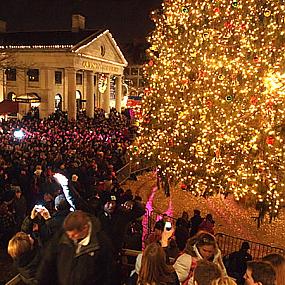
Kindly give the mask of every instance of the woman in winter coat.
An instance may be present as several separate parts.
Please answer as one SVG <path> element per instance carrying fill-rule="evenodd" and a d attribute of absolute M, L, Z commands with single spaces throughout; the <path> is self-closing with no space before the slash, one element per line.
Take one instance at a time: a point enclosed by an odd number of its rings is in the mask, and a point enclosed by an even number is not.
<path fill-rule="evenodd" d="M 197 261 L 204 259 L 212 262 L 218 265 L 224 276 L 227 275 L 225 267 L 222 260 L 221 252 L 219 249 L 214 236 L 208 233 L 204 232 L 199 232 L 197 235 L 189 239 L 188 238 L 184 252 L 177 259 L 173 267 L 177 274 L 181 285 L 193 285 L 193 272 L 197 264 Z"/>
<path fill-rule="evenodd" d="M 179 285 L 179 281 L 176 273 L 173 267 L 166 263 L 166 256 L 163 248 L 157 243 L 150 243 L 145 249 L 143 253 L 141 266 L 138 278 L 137 285 Z"/>
<path fill-rule="evenodd" d="M 23 232 L 19 232 L 11 238 L 8 245 L 8 251 L 9 255 L 13 258 L 14 264 L 20 274 L 22 280 L 25 284 L 34 285 L 38 284 L 36 276 L 37 271 L 41 258 L 41 250 L 38 246 L 36 240 L 32 239 L 29 235 Z"/>

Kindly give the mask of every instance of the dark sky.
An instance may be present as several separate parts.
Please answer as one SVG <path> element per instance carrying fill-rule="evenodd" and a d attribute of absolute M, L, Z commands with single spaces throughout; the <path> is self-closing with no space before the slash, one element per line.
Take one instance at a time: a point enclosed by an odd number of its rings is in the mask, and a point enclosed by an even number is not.
<path fill-rule="evenodd" d="M 92 29 L 103 28 L 108 28 L 114 36 L 117 41 L 121 43 L 129 42 L 136 38 L 145 37 L 147 33 L 153 29 L 153 24 L 149 17 L 150 11 L 161 6 L 162 0 L 0 0 L 0 19 L 7 21 L 7 31 L 14 31 L 49 30 L 63 30 L 70 29 L 71 25 L 71 14 L 78 11 L 86 17 L 86 28 Z"/>

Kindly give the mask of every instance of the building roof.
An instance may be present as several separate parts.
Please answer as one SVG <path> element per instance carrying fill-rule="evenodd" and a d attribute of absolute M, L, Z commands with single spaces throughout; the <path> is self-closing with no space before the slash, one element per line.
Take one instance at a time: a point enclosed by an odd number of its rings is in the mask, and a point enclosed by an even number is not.
<path fill-rule="evenodd" d="M 55 47 L 59 46 L 63 47 L 71 47 L 83 41 L 88 41 L 101 34 L 104 30 L 81 30 L 77 32 L 67 31 L 46 31 L 24 32 L 12 32 L 0 33 L 0 44 L 1 48 L 22 47 L 29 47 L 33 48 L 42 47 Z"/>

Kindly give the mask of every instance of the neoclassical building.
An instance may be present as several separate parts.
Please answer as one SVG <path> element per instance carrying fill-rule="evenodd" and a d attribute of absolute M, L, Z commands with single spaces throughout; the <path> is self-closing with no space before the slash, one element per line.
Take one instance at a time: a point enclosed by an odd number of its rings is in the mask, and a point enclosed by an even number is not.
<path fill-rule="evenodd" d="M 0 100 L 13 100 L 19 103 L 19 113 L 24 114 L 34 105 L 38 105 L 41 119 L 46 117 L 57 109 L 61 109 L 68 112 L 68 119 L 76 119 L 77 109 L 85 109 L 89 117 L 94 117 L 94 107 L 102 107 L 107 114 L 112 106 L 121 111 L 122 93 L 122 80 L 124 69 L 128 63 L 119 48 L 109 30 L 85 30 L 85 17 L 78 15 L 72 15 L 72 29 L 68 31 L 19 32 L 0 32 L 0 53 L 7 55 L 6 67 L 1 69 L 0 80 Z"/>

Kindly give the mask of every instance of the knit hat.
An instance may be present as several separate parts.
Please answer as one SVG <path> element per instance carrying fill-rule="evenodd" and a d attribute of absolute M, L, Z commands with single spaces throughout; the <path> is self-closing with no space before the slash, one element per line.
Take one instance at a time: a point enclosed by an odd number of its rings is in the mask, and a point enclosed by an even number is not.
<path fill-rule="evenodd" d="M 66 201 L 66 199 L 64 195 L 65 194 L 61 194 L 57 196 L 54 201 L 55 205 L 56 210 L 60 204 L 64 201 Z"/>
<path fill-rule="evenodd" d="M 117 202 L 115 201 L 117 200 L 115 195 L 112 194 L 108 191 L 103 191 L 100 196 L 100 198 L 102 205 L 104 205 L 108 202 L 113 201 Z"/>

